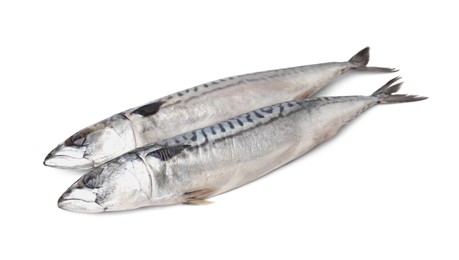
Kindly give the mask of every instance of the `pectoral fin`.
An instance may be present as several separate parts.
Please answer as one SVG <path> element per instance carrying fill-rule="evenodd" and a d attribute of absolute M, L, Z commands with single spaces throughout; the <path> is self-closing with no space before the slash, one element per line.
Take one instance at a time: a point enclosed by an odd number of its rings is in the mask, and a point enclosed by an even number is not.
<path fill-rule="evenodd" d="M 209 201 L 205 199 L 211 196 L 211 195 L 215 193 L 215 191 L 211 189 L 202 189 L 204 190 L 199 190 L 185 193 L 183 196 L 184 198 L 184 202 L 183 200 L 182 204 L 197 205 L 207 205 L 213 203 L 212 201 Z"/>
<path fill-rule="evenodd" d="M 192 199 L 187 201 L 182 203 L 182 204 L 193 205 L 206 205 L 211 204 L 214 202 L 203 199 Z"/>
<path fill-rule="evenodd" d="M 189 145 L 179 145 L 175 146 L 170 146 L 158 149 L 147 154 L 147 156 L 152 156 L 163 161 L 166 161 L 181 153 L 183 150 L 190 147 Z"/>
<path fill-rule="evenodd" d="M 139 107 L 130 113 L 133 114 L 137 114 L 145 117 L 150 116 L 155 114 L 159 111 L 160 107 L 166 102 L 160 101 L 155 101 L 157 102 L 150 103 L 140 107 Z"/>

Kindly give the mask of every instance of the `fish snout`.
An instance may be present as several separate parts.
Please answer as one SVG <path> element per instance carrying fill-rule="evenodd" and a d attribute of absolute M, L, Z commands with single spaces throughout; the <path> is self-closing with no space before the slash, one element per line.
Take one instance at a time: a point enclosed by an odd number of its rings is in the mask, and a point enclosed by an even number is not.
<path fill-rule="evenodd" d="M 95 201 L 88 199 L 88 200 L 74 196 L 74 195 L 77 195 L 71 193 L 73 192 L 67 191 L 59 198 L 58 203 L 58 207 L 65 210 L 77 212 L 83 212 L 87 213 L 87 212 L 91 213 L 102 212 L 106 210 L 94 200 Z"/>
<path fill-rule="evenodd" d="M 85 169 L 89 169 L 94 167 L 94 161 L 84 157 L 85 147 L 77 148 L 73 147 L 65 146 L 65 144 L 60 144 L 47 155 L 42 163 L 46 166 L 61 168 L 68 169 L 74 168 Z"/>
<path fill-rule="evenodd" d="M 47 166 L 51 166 L 49 163 L 50 159 L 51 160 L 53 156 L 50 152 L 45 158 L 43 162 L 44 165 Z"/>
<path fill-rule="evenodd" d="M 75 168 L 82 169 L 89 169 L 93 167 L 95 163 L 91 160 L 84 158 L 73 158 L 68 156 L 60 155 L 56 156 L 56 155 L 49 154 L 45 159 L 43 163 L 46 167 L 47 166 L 66 169 L 71 169 Z"/>
<path fill-rule="evenodd" d="M 104 208 L 101 206 L 94 202 L 89 202 L 81 200 L 75 199 L 70 200 L 62 199 L 62 197 L 61 197 L 58 202 L 58 207 L 64 210 L 77 212 L 92 213 L 103 212 Z"/>

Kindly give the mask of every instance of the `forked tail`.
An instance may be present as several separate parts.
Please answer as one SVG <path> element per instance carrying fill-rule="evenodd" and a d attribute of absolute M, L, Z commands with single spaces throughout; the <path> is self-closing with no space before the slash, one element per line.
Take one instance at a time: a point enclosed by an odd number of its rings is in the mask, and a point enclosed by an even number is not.
<path fill-rule="evenodd" d="M 398 71 L 398 70 L 394 68 L 376 67 L 367 67 L 366 65 L 368 64 L 369 60 L 369 52 L 370 48 L 366 47 L 353 56 L 349 61 L 350 65 L 351 63 L 351 68 L 354 69 L 363 71 L 382 72 L 394 72 Z"/>
<path fill-rule="evenodd" d="M 399 94 L 392 94 L 398 91 L 403 83 L 399 83 L 395 84 L 400 78 L 401 77 L 396 77 L 389 81 L 383 86 L 376 91 L 370 96 L 373 96 L 379 98 L 378 103 L 382 104 L 397 103 L 408 102 L 412 102 L 419 101 L 427 99 L 427 97 L 419 96 L 415 95 Z"/>

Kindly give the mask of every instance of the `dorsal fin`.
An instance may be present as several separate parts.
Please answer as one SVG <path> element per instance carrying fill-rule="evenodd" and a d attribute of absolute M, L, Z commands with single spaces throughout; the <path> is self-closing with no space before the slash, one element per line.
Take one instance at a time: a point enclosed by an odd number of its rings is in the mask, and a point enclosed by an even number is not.
<path fill-rule="evenodd" d="M 140 107 L 131 112 L 131 114 L 138 114 L 144 116 L 149 116 L 154 114 L 158 112 L 160 107 L 165 103 L 162 101 L 158 101 Z"/>
<path fill-rule="evenodd" d="M 191 146 L 189 145 L 178 145 L 176 146 L 170 146 L 153 151 L 147 154 L 147 156 L 152 156 L 163 161 L 166 161 L 181 153 L 183 150 Z"/>

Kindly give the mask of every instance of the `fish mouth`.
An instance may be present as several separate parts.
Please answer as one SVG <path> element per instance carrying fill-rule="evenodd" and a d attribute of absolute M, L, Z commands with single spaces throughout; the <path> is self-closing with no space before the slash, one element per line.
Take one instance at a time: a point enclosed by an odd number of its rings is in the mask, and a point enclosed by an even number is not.
<path fill-rule="evenodd" d="M 76 158 L 71 156 L 65 155 L 58 155 L 48 154 L 43 162 L 44 165 L 47 166 L 66 169 L 73 169 L 77 168 L 80 169 L 90 169 L 95 166 L 94 165 L 94 161 L 91 160 L 83 157 L 81 158 Z"/>
<path fill-rule="evenodd" d="M 103 207 L 94 201 L 86 201 L 81 199 L 73 198 L 65 198 L 66 194 L 64 194 L 59 198 L 58 203 L 58 207 L 64 210 L 76 212 L 89 213 L 94 213 L 101 212 L 105 211 L 104 207 Z"/>
<path fill-rule="evenodd" d="M 68 146 L 64 144 L 60 144 L 48 154 L 45 158 L 43 162 L 44 165 L 47 166 L 66 169 L 89 169 L 94 167 L 94 161 L 85 157 L 86 147 L 80 147 Z"/>

